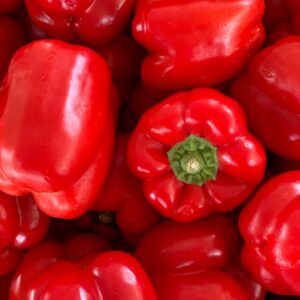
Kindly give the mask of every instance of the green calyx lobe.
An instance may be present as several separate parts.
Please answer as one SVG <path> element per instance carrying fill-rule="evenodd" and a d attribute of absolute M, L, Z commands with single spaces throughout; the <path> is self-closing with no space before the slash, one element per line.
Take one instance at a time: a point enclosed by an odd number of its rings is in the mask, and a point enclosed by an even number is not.
<path fill-rule="evenodd" d="M 173 171 L 176 177 L 181 181 L 185 183 L 190 184 L 202 185 L 206 182 L 210 180 L 214 180 L 216 177 L 218 169 L 217 148 L 212 145 L 209 141 L 205 139 L 192 134 L 183 141 L 173 146 L 167 153 L 170 164 Z"/>

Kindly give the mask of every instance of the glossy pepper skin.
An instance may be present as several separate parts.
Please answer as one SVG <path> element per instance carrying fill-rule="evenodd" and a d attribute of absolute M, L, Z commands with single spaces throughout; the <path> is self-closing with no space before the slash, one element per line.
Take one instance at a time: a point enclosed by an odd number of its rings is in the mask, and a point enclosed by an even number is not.
<path fill-rule="evenodd" d="M 6 16 L 0 16 L 0 45 L 1 43 L 0 52 L 0 83 L 5 75 L 11 58 L 16 50 L 24 44 L 25 40 L 24 34 L 22 29 L 16 20 L 10 17 Z M 0 6 L 1 8 L 1 3 Z"/>
<path fill-rule="evenodd" d="M 133 235 L 142 235 L 152 227 L 160 220 L 160 216 L 152 206 L 148 202 L 145 198 L 142 187 L 142 182 L 131 173 L 127 164 L 127 159 L 126 157 L 128 144 L 131 134 L 129 133 L 117 135 L 116 140 L 115 149 L 109 173 L 104 184 L 91 209 L 100 212 L 114 212 L 116 217 L 116 222 L 122 233 Z"/>
<path fill-rule="evenodd" d="M 248 296 L 253 295 L 252 290 L 257 290 L 258 285 L 248 275 L 248 280 L 253 282 L 252 286 L 247 288 L 234 276 L 224 270 L 231 262 L 232 258 L 236 253 L 238 242 L 238 233 L 236 228 L 230 218 L 224 215 L 213 215 L 203 219 L 188 223 L 180 223 L 172 221 L 164 221 L 158 225 L 146 234 L 136 248 L 135 255 L 139 260 L 148 273 L 154 283 L 159 299 L 172 299 L 176 300 L 191 299 L 201 299 L 205 300 L 212 299 L 236 299 L 263 300 L 264 291 L 259 292 L 259 297 L 255 296 L 251 298 Z M 240 269 L 239 274 L 243 273 L 247 276 L 245 272 Z"/>
<path fill-rule="evenodd" d="M 1 0 L 0 5 L 0 15 L 4 15 L 9 14 L 13 12 L 18 9 L 18 8 L 23 2 L 23 0 Z"/>
<path fill-rule="evenodd" d="M 255 134 L 269 150 L 284 158 L 292 160 L 300 160 L 300 100 L 298 88 L 300 83 L 299 74 L 300 64 L 298 58 L 300 54 L 300 37 L 296 36 L 293 36 L 282 39 L 272 46 L 264 49 L 251 61 L 247 73 L 237 79 L 233 84 L 231 88 L 231 95 L 241 104 L 248 118 L 249 126 Z M 276 128 L 276 134 L 274 134 L 274 128 Z"/>
<path fill-rule="evenodd" d="M 0 185 L 2 190 L 9 194 L 16 195 L 31 192 L 41 210 L 50 215 L 57 217 L 70 218 L 78 216 L 88 209 L 102 185 L 108 170 L 114 139 L 114 131 L 116 119 L 117 99 L 112 86 L 109 70 L 105 62 L 99 55 L 85 47 L 71 45 L 55 40 L 41 40 L 27 45 L 18 51 L 12 60 L 6 77 L 3 82 L 0 97 L 0 102 L 2 106 L 0 126 Z"/>
<path fill-rule="evenodd" d="M 0 192 L 0 212 L 1 210 L 0 219 L 0 276 L 12 271 L 16 266 L 20 258 L 23 249 L 30 248 L 42 240 L 48 231 L 49 221 L 49 217 L 42 213 L 37 207 L 32 196 L 31 195 L 27 195 L 20 197 L 13 197 Z"/>
<path fill-rule="evenodd" d="M 29 294 L 32 300 L 43 299 L 58 299 L 59 295 L 64 295 L 64 299 L 74 299 L 83 300 L 87 299 L 96 300 L 112 300 L 123 299 L 152 300 L 157 299 L 151 283 L 141 266 L 134 257 L 124 252 L 118 251 L 107 251 L 107 245 L 100 241 L 99 236 L 95 235 L 91 235 L 85 238 L 85 244 L 83 238 L 73 241 L 71 247 L 67 248 L 61 244 L 53 242 L 45 242 L 39 245 L 27 252 L 13 278 L 10 290 L 10 300 L 17 300 L 28 299 Z M 79 255 L 69 257 L 75 246 L 84 249 L 84 252 L 79 251 Z M 92 243 L 92 247 L 86 246 L 86 242 L 93 239 L 98 239 L 100 242 Z"/>
<path fill-rule="evenodd" d="M 144 60 L 141 71 L 144 83 L 151 87 L 164 90 L 177 90 L 191 88 L 199 86 L 212 86 L 228 80 L 238 75 L 250 59 L 260 48 L 264 39 L 264 31 L 261 21 L 264 10 L 264 0 L 229 0 L 215 1 L 191 0 L 187 1 L 179 0 L 174 1 L 168 0 L 139 0 L 136 7 L 135 16 L 132 27 L 134 37 L 149 50 L 149 56 Z"/>
<path fill-rule="evenodd" d="M 134 4 L 134 0 L 113 0 L 109 1 L 105 0 L 76 0 L 72 1 L 64 0 L 57 0 L 53 1 L 47 0 L 26 0 L 25 3 L 29 14 L 36 25 L 50 36 L 59 39 L 67 41 L 72 41 L 78 39 L 90 45 L 96 46 L 104 44 L 110 41 L 119 35 L 125 26 L 130 16 Z"/>
<path fill-rule="evenodd" d="M 299 258 L 299 214 L 300 210 L 299 206 L 300 192 L 300 171 L 290 171 L 274 177 L 262 186 L 242 210 L 239 222 L 240 231 L 245 241 L 245 244 L 242 255 L 242 261 L 244 265 L 261 284 L 270 291 L 276 293 L 286 295 L 300 295 L 299 280 L 300 269 Z"/>
<path fill-rule="evenodd" d="M 131 137 L 128 148 L 128 162 L 132 171 L 143 180 L 146 199 L 164 216 L 179 221 L 191 221 L 207 215 L 214 211 L 228 211 L 239 205 L 246 200 L 263 177 L 265 168 L 266 158 L 264 150 L 260 143 L 248 132 L 245 117 L 240 107 L 235 101 L 215 90 L 202 88 L 175 94 L 161 102 L 147 111 L 140 120 Z"/>

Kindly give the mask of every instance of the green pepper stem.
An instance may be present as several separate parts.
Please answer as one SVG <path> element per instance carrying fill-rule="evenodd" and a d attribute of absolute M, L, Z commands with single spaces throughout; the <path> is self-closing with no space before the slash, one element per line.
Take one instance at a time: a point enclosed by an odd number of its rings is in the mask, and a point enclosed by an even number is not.
<path fill-rule="evenodd" d="M 206 182 L 210 180 L 215 180 L 218 170 L 217 148 L 212 145 L 209 141 L 205 139 L 192 134 L 183 141 L 173 146 L 167 153 L 170 164 L 173 171 L 176 177 L 181 181 L 185 183 L 190 184 L 202 185 Z"/>

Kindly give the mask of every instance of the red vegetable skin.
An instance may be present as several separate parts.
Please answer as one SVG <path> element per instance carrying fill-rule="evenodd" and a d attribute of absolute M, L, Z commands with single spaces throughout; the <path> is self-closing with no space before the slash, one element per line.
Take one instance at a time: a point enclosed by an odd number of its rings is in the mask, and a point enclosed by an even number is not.
<path fill-rule="evenodd" d="M 101 0 L 73 0 L 75 1 L 59 0 L 52 1 L 44 0 L 26 0 L 25 2 L 28 12 L 31 17 L 34 24 L 50 36 L 59 39 L 67 41 L 71 41 L 78 39 L 90 45 L 96 46 L 104 44 L 110 41 L 121 33 L 129 18 L 134 4 L 134 0 L 113 0 L 109 1 Z"/>
<path fill-rule="evenodd" d="M 126 234 L 142 234 L 155 225 L 160 219 L 159 215 L 147 201 L 143 193 L 141 181 L 132 174 L 128 167 L 126 156 L 130 133 L 126 134 L 119 134 L 116 139 L 115 149 L 110 170 L 104 185 L 92 206 L 92 210 L 102 212 L 116 212 L 116 221 L 121 231 Z"/>
<path fill-rule="evenodd" d="M 131 137 L 128 148 L 128 162 L 132 171 L 143 180 L 145 195 L 149 202 L 164 216 L 179 221 L 191 221 L 205 216 L 214 211 L 229 211 L 244 202 L 262 179 L 264 174 L 266 158 L 264 150 L 258 140 L 248 133 L 244 114 L 236 102 L 217 91 L 210 89 L 197 89 L 187 92 L 177 93 L 161 102 L 147 111 L 140 120 Z"/>
<path fill-rule="evenodd" d="M 152 276 L 167 273 L 182 274 L 193 273 L 208 269 L 220 269 L 228 264 L 238 245 L 238 234 L 234 225 L 228 217 L 220 215 L 214 215 L 194 222 L 184 223 L 179 223 L 171 221 L 165 221 L 156 226 L 144 236 L 136 248 L 135 255 L 142 264 L 146 271 Z"/>
<path fill-rule="evenodd" d="M 159 299 L 168 300 L 176 300 L 195 299 L 200 300 L 215 299 L 238 300 L 252 300 L 242 288 L 232 277 L 225 273 L 220 271 L 206 271 L 195 274 L 183 274 L 178 275 L 172 274 L 167 274 L 159 276 L 155 279 L 155 285 Z"/>
<path fill-rule="evenodd" d="M 268 149 L 281 157 L 292 160 L 300 160 L 300 103 L 298 89 L 300 83 L 299 74 L 300 64 L 298 58 L 300 54 L 300 37 L 296 36 L 292 36 L 283 39 L 272 46 L 264 49 L 251 61 L 247 73 L 236 80 L 231 87 L 231 95 L 241 104 L 248 118 L 250 128 Z M 273 132 L 276 127 L 276 134 Z"/>
<path fill-rule="evenodd" d="M 156 1 L 150 0 L 139 0 L 136 7 L 135 16 L 132 27 L 134 37 L 149 50 L 149 54 L 143 63 L 141 72 L 143 80 L 147 86 L 164 90 L 178 90 L 200 86 L 215 85 L 230 79 L 239 74 L 246 65 L 251 57 L 258 51 L 264 41 L 264 31 L 261 21 L 264 10 L 264 0 L 242 0 L 202 1 L 160 0 Z"/>
<path fill-rule="evenodd" d="M 299 227 L 298 225 L 300 209 L 299 205 L 300 193 L 300 171 L 289 171 L 273 178 L 263 185 L 244 208 L 241 214 L 239 224 L 242 235 L 245 240 L 245 245 L 242 256 L 242 260 L 244 265 L 262 285 L 272 292 L 285 295 L 300 295 L 299 282 L 300 271 L 299 258 L 299 244 L 298 240 L 299 232 Z"/>
<path fill-rule="evenodd" d="M 94 52 L 84 47 L 71 45 L 55 40 L 44 40 L 31 43 L 18 51 L 12 60 L 6 79 L 3 83 L 0 98 L 1 103 L 4 107 L 0 127 L 0 143 L 1 189 L 13 195 L 17 195 L 28 192 L 32 192 L 37 201 L 42 198 L 40 208 L 52 216 L 69 218 L 78 216 L 87 210 L 103 182 L 108 169 L 114 140 L 114 133 L 116 114 L 116 95 L 113 90 L 108 67 L 102 58 Z M 46 206 L 41 205 L 49 200 Z M 60 57 L 64 57 L 63 63 Z"/>
<path fill-rule="evenodd" d="M 15 300 L 24 300 L 29 298 L 33 300 L 41 299 L 57 299 L 58 295 L 63 295 L 67 299 L 93 299 L 97 300 L 102 299 L 114 300 L 121 299 L 155 300 L 156 296 L 152 285 L 145 272 L 140 265 L 133 257 L 126 253 L 122 252 L 106 252 L 101 254 L 102 250 L 107 250 L 107 244 L 103 248 L 99 248 L 104 242 L 92 242 L 93 235 L 83 237 L 78 237 L 77 242 L 86 240 L 88 246 L 83 246 L 88 251 L 78 251 L 83 255 L 78 262 L 79 256 L 73 257 L 74 262 L 70 262 L 70 255 L 63 246 L 53 242 L 45 242 L 30 250 L 25 256 L 14 276 L 10 290 L 10 299 Z M 93 257 L 86 258 L 93 253 Z M 78 244 L 80 248 L 83 245 Z"/>
<path fill-rule="evenodd" d="M 49 218 L 38 209 L 31 195 L 28 195 L 20 197 L 13 197 L 0 193 L 0 252 L 0 275 L 5 274 L 15 268 L 22 252 L 20 249 L 29 248 L 41 241 L 47 233 L 49 224 Z"/>

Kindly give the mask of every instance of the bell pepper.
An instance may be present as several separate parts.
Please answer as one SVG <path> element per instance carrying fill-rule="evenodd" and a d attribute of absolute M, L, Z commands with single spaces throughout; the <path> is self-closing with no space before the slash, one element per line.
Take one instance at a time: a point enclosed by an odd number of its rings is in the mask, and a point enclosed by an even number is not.
<path fill-rule="evenodd" d="M 299 225 L 300 207 L 299 203 L 300 193 L 300 170 L 283 173 L 271 179 L 260 188 L 250 201 L 246 204 L 241 213 L 239 223 L 240 231 L 245 241 L 245 245 L 242 254 L 242 261 L 245 268 L 251 272 L 255 279 L 271 292 L 286 295 L 300 295 L 299 277 L 300 275 L 300 260 Z"/>
<path fill-rule="evenodd" d="M 147 111 L 140 120 L 131 137 L 128 148 L 128 162 L 131 169 L 137 176 L 143 179 L 144 192 L 149 202 L 164 216 L 179 221 L 191 221 L 207 215 L 214 211 L 228 211 L 236 207 L 246 200 L 263 178 L 266 160 L 265 152 L 259 141 L 248 132 L 245 117 L 240 107 L 235 101 L 215 90 L 202 88 L 172 95 Z"/>
<path fill-rule="evenodd" d="M 84 213 L 91 205 L 102 185 L 108 170 L 113 148 L 117 105 L 117 98 L 111 82 L 109 70 L 103 59 L 96 53 L 85 47 L 71 45 L 55 40 L 41 40 L 29 44 L 22 48 L 14 55 L 0 93 L 0 100 L 2 113 L 0 125 L 0 189 L 12 195 L 18 195 L 26 193 L 32 193 L 39 208 L 47 214 L 55 217 L 72 218 Z"/>
<path fill-rule="evenodd" d="M 272 46 L 264 49 L 253 59 L 249 65 L 248 70 L 244 75 L 236 79 L 231 88 L 231 95 L 241 104 L 248 118 L 249 126 L 255 134 L 271 152 L 290 160 L 300 160 L 300 98 L 298 90 L 300 83 L 299 72 L 300 64 L 298 58 L 300 54 L 300 36 L 292 36 L 282 39 Z M 276 128 L 276 134 L 273 133 Z"/>
<path fill-rule="evenodd" d="M 100 192 L 96 198 L 91 209 L 98 212 L 101 218 L 101 212 L 114 212 L 117 224 L 123 234 L 138 235 L 142 235 L 152 227 L 159 221 L 160 217 L 156 210 L 146 201 L 142 188 L 142 182 L 131 173 L 127 164 L 126 154 L 127 152 L 127 147 L 130 137 L 130 132 L 125 134 L 119 134 L 116 139 L 115 149 L 109 173 L 103 186 Z"/>
<path fill-rule="evenodd" d="M 19 24 L 13 18 L 6 16 L 0 16 L 0 46 L 1 44 L 0 51 L 0 83 L 5 75 L 11 58 L 16 50 L 24 44 L 25 40 L 24 34 Z M 0 12 L 1 10 L 1 3 L 0 5 Z"/>
<path fill-rule="evenodd" d="M 106 300 L 118 299 L 155 300 L 156 298 L 152 285 L 141 265 L 129 254 L 119 251 L 107 251 L 107 245 L 102 243 L 99 236 L 95 235 L 80 236 L 73 240 L 71 244 L 67 247 L 60 243 L 50 241 L 41 243 L 27 252 L 15 273 L 11 284 L 10 295 L 10 300 L 22 300 L 28 299 L 29 295 L 31 300 L 44 299 L 57 299 L 63 295 L 64 299 L 75 299 L 82 300 L 89 299 L 97 300 L 101 299 Z M 78 247 L 84 251 L 75 250 L 79 254 L 71 256 L 72 252 Z M 92 248 L 90 246 L 92 239 L 99 240 L 92 243 Z"/>
<path fill-rule="evenodd" d="M 48 231 L 49 222 L 49 218 L 38 209 L 31 195 L 27 195 L 20 197 L 13 197 L 0 192 L 0 206 L 1 210 L 0 219 L 0 276 L 12 271 L 16 266 L 22 253 L 22 249 L 30 248 L 42 240 Z"/>
<path fill-rule="evenodd" d="M 264 40 L 264 31 L 261 19 L 264 11 L 264 0 L 223 0 L 219 1 L 211 0 L 207 1 L 197 0 L 176 1 L 164 0 L 139 0 L 136 7 L 135 16 L 132 27 L 134 37 L 150 52 L 143 63 L 141 72 L 144 83 L 151 87 L 164 90 L 178 90 L 202 86 L 215 85 L 233 78 L 241 72 L 250 59 L 260 48 Z"/>
<path fill-rule="evenodd" d="M 23 0 L 1 0 L 0 3 L 0 15 L 5 15 L 11 13 L 15 11 L 20 7 L 23 2 Z M 2 42 L 1 45 L 3 45 Z"/>
<path fill-rule="evenodd" d="M 73 41 L 80 40 L 90 45 L 97 46 L 104 44 L 111 41 L 120 34 L 127 23 L 131 14 L 135 0 L 112 0 L 108 1 L 100 0 L 73 0 L 75 1 L 61 0 L 50 1 L 46 0 L 25 0 L 27 10 L 34 24 L 50 36 L 59 39 L 66 41 Z"/>
<path fill-rule="evenodd" d="M 171 299 L 175 300 L 194 299 L 234 299 L 263 300 L 265 293 L 255 281 L 240 268 L 234 272 L 226 270 L 232 259 L 236 254 L 238 243 L 238 233 L 237 228 L 229 217 L 224 215 L 213 215 L 204 219 L 186 223 L 180 223 L 167 220 L 159 224 L 148 232 L 139 243 L 135 251 L 135 255 L 148 273 L 155 286 L 159 299 L 167 300 Z M 247 281 L 252 283 L 247 286 L 243 283 Z M 243 274 L 243 280 L 241 280 L 241 274 Z"/>

